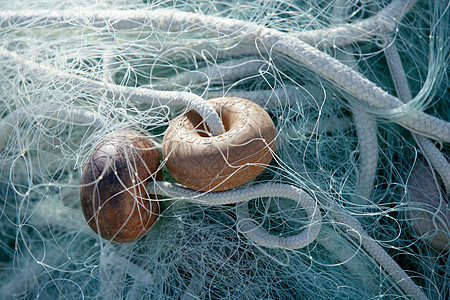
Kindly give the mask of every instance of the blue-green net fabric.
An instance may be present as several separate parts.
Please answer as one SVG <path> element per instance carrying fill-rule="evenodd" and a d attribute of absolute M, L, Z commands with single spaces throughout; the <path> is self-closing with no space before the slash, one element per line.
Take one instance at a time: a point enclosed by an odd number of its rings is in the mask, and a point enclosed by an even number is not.
<path fill-rule="evenodd" d="M 410 197 L 409 185 L 417 165 L 428 165 L 429 161 L 415 138 L 416 133 L 401 122 L 421 112 L 450 123 L 450 99 L 448 85 L 450 5 L 445 1 L 283 1 L 140 1 L 136 0 L 16 1 L 0 0 L 0 258 L 0 299 L 407 299 L 409 295 L 366 250 L 359 239 L 333 217 L 333 210 L 338 208 L 359 220 L 368 236 L 379 244 L 429 299 L 448 299 L 450 292 L 449 246 L 438 249 L 430 241 L 436 232 L 421 233 L 414 225 L 417 216 L 411 211 L 428 209 Z M 276 149 L 272 163 L 249 186 L 274 182 L 294 185 L 304 190 L 316 200 L 321 213 L 321 229 L 316 239 L 304 248 L 292 250 L 260 247 L 239 231 L 235 207 L 246 204 L 253 221 L 273 235 L 292 236 L 307 229 L 307 219 L 302 207 L 282 197 L 258 197 L 246 203 L 218 206 L 192 204 L 175 197 L 160 199 L 164 209 L 153 227 L 138 241 L 121 244 L 101 239 L 85 222 L 80 203 L 80 185 L 82 169 L 93 147 L 105 136 L 119 129 L 130 128 L 149 133 L 160 144 L 170 121 L 191 106 L 135 102 L 133 96 L 125 97 L 90 88 L 86 82 L 67 82 L 72 75 L 104 84 L 192 93 L 204 98 L 238 96 L 254 100 L 268 112 L 277 129 Z M 395 98 L 401 98 L 385 49 L 395 44 L 412 98 L 408 104 L 395 109 L 375 107 L 334 80 L 333 69 L 318 72 L 316 62 L 303 63 L 263 39 L 249 37 L 256 32 L 234 31 L 208 23 L 208 29 L 198 26 L 205 17 L 243 21 L 306 41 L 307 32 L 315 32 L 316 41 L 308 43 L 327 57 L 335 58 Z M 398 5 L 400 19 L 389 19 L 386 26 L 351 36 L 335 33 L 341 27 L 374 19 L 390 5 Z M 448 195 L 438 173 L 433 177 L 442 213 L 434 219 L 449 240 Z M 185 26 L 162 24 L 145 18 L 146 12 L 181 12 Z M 427 136 L 448 161 L 449 143 L 433 136 Z M 115 20 L 125 13 L 135 20 L 132 26 L 122 26 Z M 100 21 L 91 18 L 95 11 L 111 16 Z M 162 163 L 164 181 L 175 182 Z M 320 41 L 318 31 L 325 32 L 326 39 Z"/>

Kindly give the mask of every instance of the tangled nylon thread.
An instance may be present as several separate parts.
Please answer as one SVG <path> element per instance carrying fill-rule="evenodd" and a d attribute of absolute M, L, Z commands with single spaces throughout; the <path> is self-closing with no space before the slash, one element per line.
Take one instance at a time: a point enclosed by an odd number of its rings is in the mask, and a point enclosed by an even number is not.
<path fill-rule="evenodd" d="M 248 298 L 290 298 L 302 291 L 309 298 L 339 297 L 333 287 L 340 287 L 342 297 L 378 296 L 403 295 L 418 298 L 425 297 L 416 284 L 430 297 L 449 295 L 445 283 L 449 273 L 432 250 L 406 238 L 400 220 L 383 224 L 384 217 L 403 209 L 403 200 L 395 195 L 403 183 L 398 179 L 407 173 L 414 147 L 386 124 L 389 119 L 426 136 L 449 142 L 449 123 L 422 112 L 423 100 L 406 106 L 359 74 L 331 58 L 334 47 L 361 42 L 361 47 L 374 36 L 384 36 L 396 30 L 406 33 L 402 19 L 417 1 L 395 0 L 370 18 L 357 17 L 357 11 L 371 10 L 363 3 L 350 20 L 351 24 L 336 25 L 320 30 L 289 32 L 289 23 L 274 25 L 275 29 L 265 28 L 263 19 L 250 22 L 170 9 L 129 10 L 4 11 L 0 13 L 1 32 L 14 42 L 3 42 L 0 54 L 3 63 L 1 70 L 9 80 L 0 86 L 5 98 L 1 128 L 4 207 L 1 214 L 6 231 L 18 232 L 16 239 L 8 234 L 5 241 L 17 241 L 17 252 L 6 242 L 0 248 L 8 263 L 17 253 L 24 253 L 17 276 L 2 287 L 2 291 L 25 297 L 14 281 L 25 283 L 25 293 L 43 296 L 70 290 L 72 295 L 120 297 Z M 281 147 L 276 159 L 277 165 L 259 179 L 293 182 L 321 200 L 310 205 L 312 219 L 317 218 L 300 233 L 279 239 L 284 234 L 306 227 L 295 222 L 297 210 L 276 200 L 249 202 L 236 208 L 221 206 L 219 215 L 214 207 L 189 205 L 175 201 L 161 218 L 160 225 L 136 245 L 119 246 L 101 242 L 86 233 L 72 201 L 78 184 L 73 168 L 82 165 L 87 149 L 106 132 L 132 125 L 160 134 L 170 114 L 176 113 L 172 105 L 202 103 L 204 96 L 242 95 L 246 93 L 257 99 L 276 117 Z M 340 161 L 354 151 L 353 128 L 341 98 L 346 98 L 355 112 L 359 108 L 350 102 L 361 101 L 361 111 L 380 117 L 376 150 L 361 139 L 359 131 L 359 178 L 353 179 L 354 165 Z M 28 40 L 14 36 L 22 30 L 47 30 L 54 26 L 72 29 L 83 28 L 83 45 L 98 38 L 106 45 L 123 44 L 107 51 L 101 46 L 80 47 L 76 41 L 65 48 L 49 35 Z M 401 91 L 407 87 L 393 48 L 383 46 L 399 99 L 408 101 Z M 448 184 L 445 159 L 432 142 L 416 136 L 436 170 Z M 276 265 L 282 260 L 277 249 L 259 250 L 271 259 L 266 260 L 252 247 L 255 243 L 277 248 L 290 248 L 287 241 L 307 246 L 303 251 L 290 250 L 287 264 Z M 125 43 L 119 31 L 129 33 L 136 28 L 164 34 L 164 43 L 133 37 Z M 334 202 L 339 206 L 360 207 L 368 212 L 358 214 L 374 224 L 365 224 L 366 231 L 358 221 L 329 204 Z M 408 253 L 419 277 L 414 283 L 409 276 L 414 273 L 407 263 L 391 258 L 392 253 Z M 364 149 L 379 152 L 377 174 L 364 159 Z M 361 270 L 376 270 L 380 265 L 390 275 L 382 278 Z M 195 63 L 176 66 L 174 58 L 194 59 Z M 164 92 L 150 90 L 158 85 L 184 91 Z M 197 35 L 211 34 L 211 40 L 190 43 Z M 214 194 L 194 194 L 192 199 L 216 199 Z M 78 251 L 60 250 L 57 245 L 72 245 Z M 93 276 L 102 284 L 83 286 Z M 289 10 L 279 6 L 275 12 L 289 16 Z M 355 198 L 369 200 L 370 205 L 355 204 Z M 247 245 L 235 232 L 242 232 L 251 242 Z M 348 190 L 360 185 L 362 197 Z M 371 72 L 383 74 L 372 60 Z M 413 68 L 408 67 L 408 78 L 417 78 Z M 322 52 L 303 44 L 300 40 L 326 50 Z M 166 42 L 174 49 L 156 50 Z M 299 20 L 317 18 L 305 12 Z M 419 19 L 424 17 L 418 8 L 413 13 Z M 210 121 L 208 109 L 199 108 Z M 343 236 L 325 236 L 324 232 L 332 232 Z M 389 255 L 377 242 L 385 242 Z M 163 82 L 167 75 L 177 83 Z M 153 61 L 150 73 L 145 60 Z M 205 67 L 195 65 L 202 60 L 207 62 Z M 75 269 L 78 275 L 63 276 Z M 348 227 L 353 238 L 346 240 Z M 181 42 L 169 42 L 178 35 Z M 159 54 L 147 54 L 149 47 Z M 140 106 L 139 102 L 150 104 L 151 108 Z M 53 42 L 37 44 L 46 38 Z M 68 59 L 57 59 L 62 52 Z M 405 266 L 410 270 L 407 275 L 401 268 Z M 147 71 L 153 79 L 145 81 Z M 118 32 L 109 36 L 109 28 Z M 164 72 L 166 65 L 174 72 Z M 371 76 L 381 86 L 381 79 Z M 223 47 L 230 51 L 214 51 Z M 353 278 L 361 278 L 358 286 Z M 360 251 L 358 243 L 368 252 Z M 99 52 L 91 56 L 90 49 Z M 308 238 L 298 238 L 304 232 Z M 149 186 L 156 190 L 156 182 Z M 203 7 L 197 11 L 209 12 Z M 320 217 L 319 205 L 324 215 Z"/>
<path fill-rule="evenodd" d="M 243 39 L 251 41 L 260 40 L 265 46 L 290 57 L 334 82 L 345 91 L 373 107 L 380 109 L 397 109 L 401 107 L 401 102 L 378 87 L 374 84 L 328 55 L 289 35 L 275 30 L 266 28 L 247 22 L 199 15 L 176 11 L 155 11 L 145 12 L 137 20 L 138 24 L 150 25 L 150 27 L 164 28 L 171 31 L 196 30 L 206 30 L 212 33 L 220 32 L 221 34 L 240 35 Z M 446 142 L 450 142 L 450 124 L 417 111 L 412 111 L 407 117 L 394 115 L 391 119 L 413 130 L 428 135 Z M 131 12 L 129 16 L 120 13 L 120 17 L 107 11 L 105 16 L 91 16 L 95 23 L 97 19 L 102 24 L 108 23 L 116 18 L 118 23 L 123 22 L 135 26 L 135 12 Z M 57 23 L 62 20 L 71 19 L 66 17 L 67 12 L 54 12 L 57 17 L 43 18 L 45 26 L 48 21 Z M 6 14 L 4 23 L 17 25 L 23 22 L 19 16 L 19 22 L 15 23 L 16 17 Z M 28 17 L 33 21 L 37 18 L 29 17 L 25 15 L 25 24 L 28 25 Z M 146 92 L 140 90 L 135 93 L 138 97 Z M 130 25 L 121 25 L 125 28 Z M 39 14 L 36 21 L 39 21 Z M 147 24 L 148 19 L 151 23 Z"/>

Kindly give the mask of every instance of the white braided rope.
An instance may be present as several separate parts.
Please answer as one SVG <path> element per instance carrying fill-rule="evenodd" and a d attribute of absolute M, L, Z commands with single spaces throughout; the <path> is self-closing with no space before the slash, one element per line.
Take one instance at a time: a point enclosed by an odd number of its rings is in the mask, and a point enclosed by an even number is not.
<path fill-rule="evenodd" d="M 249 216 L 246 205 L 237 208 L 238 224 L 238 230 L 242 233 L 251 241 L 260 246 L 270 248 L 293 249 L 298 249 L 304 247 L 314 241 L 320 231 L 321 223 L 321 214 L 317 203 L 312 197 L 302 190 L 296 187 L 290 185 L 273 183 L 246 186 L 227 191 L 205 193 L 188 189 L 176 184 L 164 182 L 152 182 L 148 184 L 148 191 L 155 194 L 173 198 L 182 201 L 186 201 L 191 203 L 214 206 L 246 202 L 252 199 L 262 197 L 283 197 L 297 202 L 305 211 L 310 222 L 305 230 L 296 235 L 287 237 L 282 237 L 270 234 L 252 221 Z"/>
<path fill-rule="evenodd" d="M 371 196 L 378 158 L 378 147 L 375 121 L 373 121 L 367 113 L 360 109 L 357 103 L 351 103 L 352 112 L 359 142 L 360 160 L 358 186 L 360 193 L 367 198 Z M 357 219 L 340 211 L 340 209 L 336 208 L 332 211 L 332 216 L 336 221 L 348 226 L 357 232 L 349 233 L 358 239 L 360 239 L 361 243 L 366 250 L 386 271 L 405 292 L 409 295 L 413 295 L 417 299 L 426 299 L 426 297 L 404 271 L 384 250 L 378 243 L 367 235 Z M 346 53 L 343 54 L 344 60 L 350 67 L 357 68 L 351 49 L 346 49 Z"/>
<path fill-rule="evenodd" d="M 355 71 L 315 48 L 298 39 L 280 31 L 263 27 L 249 22 L 186 13 L 175 11 L 168 11 L 166 15 L 171 15 L 170 30 L 203 30 L 215 33 L 228 34 L 232 36 L 239 35 L 244 39 L 251 41 L 258 39 L 267 47 L 290 57 L 314 71 L 334 82 L 343 90 L 373 107 L 379 109 L 386 109 L 396 111 L 402 108 L 402 102 L 393 96 L 384 91 Z M 436 118 L 419 111 L 413 111 L 406 116 L 401 114 L 392 114 L 390 118 L 406 127 L 423 134 L 428 135 L 446 142 L 450 142 L 450 123 Z M 161 18 L 160 26 L 167 23 L 170 17 Z"/>
<path fill-rule="evenodd" d="M 288 34 L 272 29 L 265 28 L 249 22 L 206 16 L 202 18 L 196 16 L 189 20 L 185 20 L 184 27 L 183 26 L 183 12 L 174 16 L 177 25 L 175 28 L 186 28 L 193 27 L 208 28 L 212 31 L 216 28 L 220 28 L 219 32 L 226 34 L 242 34 L 242 37 L 251 40 L 259 39 L 264 43 L 266 47 L 279 52 L 294 59 L 314 71 L 334 82 L 343 90 L 373 107 L 379 109 L 386 109 L 400 112 L 402 106 L 402 102 L 393 96 L 384 91 L 355 71 L 339 62 L 335 59 L 302 41 Z M 407 114 L 409 115 L 393 114 L 389 117 L 394 121 L 414 131 L 442 140 L 446 142 L 450 142 L 450 123 L 436 118 L 419 111 L 414 111 Z M 407 1 L 407 6 L 403 11 L 402 15 L 413 5 L 415 1 Z"/>
<path fill-rule="evenodd" d="M 391 37 L 387 37 L 383 39 L 383 44 L 385 44 L 384 51 L 386 59 L 389 69 L 395 88 L 397 94 L 400 100 L 406 103 L 410 102 L 412 99 L 412 95 L 408 84 L 406 75 L 403 66 L 395 41 Z"/>
<path fill-rule="evenodd" d="M 363 199 L 356 198 L 355 201 L 359 204 L 365 204 L 367 200 L 370 200 L 373 190 L 378 160 L 378 152 L 377 131 L 376 122 L 373 117 L 363 110 L 360 104 L 350 102 L 350 108 L 352 113 L 358 139 L 359 161 L 357 190 Z M 351 68 L 356 71 L 359 69 L 356 61 L 352 53 L 352 49 L 348 46 L 344 47 L 345 53 L 342 54 L 343 62 Z M 334 13 L 338 19 L 342 19 L 346 17 L 345 9 L 347 6 L 344 1 L 338 2 Z"/>
<path fill-rule="evenodd" d="M 400 2 L 402 1 L 398 1 L 396 2 Z M 395 1 L 394 0 L 394 2 L 395 2 Z"/>
<path fill-rule="evenodd" d="M 194 94 L 186 92 L 164 91 L 151 90 L 149 89 L 124 86 L 89 79 L 63 71 L 57 70 L 51 67 L 39 64 L 31 60 L 27 60 L 12 52 L 0 47 L 0 59 L 6 62 L 10 66 L 19 66 L 25 68 L 34 73 L 38 73 L 41 78 L 49 78 L 54 83 L 58 82 L 64 86 L 83 91 L 86 93 L 99 93 L 106 94 L 109 98 L 121 97 L 129 99 L 134 102 L 141 103 L 147 103 L 158 106 L 163 105 L 190 105 L 201 115 L 208 125 L 213 135 L 219 135 L 225 132 L 222 122 L 216 111 L 202 98 Z"/>
<path fill-rule="evenodd" d="M 88 126 L 102 127 L 107 125 L 107 121 L 99 114 L 81 108 L 71 107 L 61 107 L 61 105 L 53 102 L 54 103 L 47 103 L 36 105 L 37 104 L 32 104 L 19 108 L 0 120 L 0 151 L 5 149 L 9 137 L 12 131 L 20 124 L 33 118 L 41 118 L 43 117 L 53 119 L 59 121 L 66 121 L 72 123 L 77 123 Z M 114 121 L 109 120 L 109 125 Z"/>
<path fill-rule="evenodd" d="M 187 71 L 163 80 L 162 82 L 156 82 L 154 86 L 161 89 L 169 89 L 179 87 L 206 85 L 216 84 L 233 83 L 241 79 L 256 76 L 262 71 L 267 63 L 259 58 L 252 56 L 234 60 L 197 69 L 194 71 Z"/>
<path fill-rule="evenodd" d="M 114 49 L 111 44 L 114 44 L 114 36 L 107 32 L 105 32 L 105 45 L 102 45 L 103 49 L 102 60 L 102 77 L 104 81 L 110 83 L 114 83 L 114 78 L 117 71 L 117 68 L 115 68 L 115 64 L 117 63 L 117 58 L 114 53 Z"/>
<path fill-rule="evenodd" d="M 241 37 L 242 41 L 253 42 L 258 39 L 268 48 L 290 57 L 338 85 L 341 89 L 366 103 L 373 108 L 394 111 L 388 118 L 414 131 L 450 143 L 450 123 L 441 120 L 416 110 L 409 112 L 406 116 L 402 111 L 402 102 L 395 97 L 390 95 L 355 71 L 342 64 L 335 59 L 293 36 L 285 33 L 249 22 L 173 10 L 133 11 L 109 11 L 59 11 L 23 12 L 3 12 L 0 16 L 0 23 L 1 27 L 30 26 L 57 24 L 70 24 L 70 26 L 86 24 L 102 27 L 114 23 L 117 28 L 130 28 L 146 26 L 171 31 L 201 31 L 205 33 L 225 35 L 232 37 Z M 415 1 L 408 1 L 406 8 L 412 5 Z M 402 15 L 407 9 L 402 9 Z"/>
<path fill-rule="evenodd" d="M 336 228 L 333 228 L 324 224 L 321 229 L 320 233 L 317 238 L 317 242 L 329 252 L 333 254 L 343 266 L 351 272 L 354 280 L 361 280 L 361 282 L 368 290 L 375 291 L 379 291 L 379 283 L 378 274 L 374 274 L 372 265 L 376 263 L 368 263 L 367 259 L 358 253 L 360 249 L 359 245 L 356 245 L 348 241 L 349 237 L 341 233 L 337 233 Z"/>
<path fill-rule="evenodd" d="M 359 107 L 358 103 L 350 103 L 351 111 L 352 109 L 353 119 L 358 139 L 359 161 L 357 189 L 361 196 L 365 199 L 369 200 L 373 192 L 374 184 L 378 161 L 378 151 L 377 130 L 376 123 L 372 116 Z M 366 200 L 356 201 L 360 204 L 367 203 Z"/>
<path fill-rule="evenodd" d="M 378 242 L 370 237 L 364 230 L 358 220 L 348 214 L 342 212 L 339 208 L 335 207 L 332 211 L 332 217 L 349 233 L 357 240 L 359 240 L 364 249 L 374 258 L 395 281 L 406 294 L 412 299 L 423 300 L 428 299 L 425 295 L 405 272 L 378 243 Z"/>
<path fill-rule="evenodd" d="M 276 88 L 272 90 L 257 90 L 253 91 L 241 90 L 231 90 L 223 92 L 224 91 L 207 91 L 207 98 L 226 97 L 239 97 L 250 100 L 263 107 L 267 107 L 272 108 L 281 106 L 282 107 L 293 104 L 301 93 L 300 89 L 293 86 L 286 86 L 282 88 Z"/>
<path fill-rule="evenodd" d="M 313 46 L 322 48 L 325 47 L 337 47 L 355 44 L 355 43 L 366 40 L 372 37 L 381 36 L 386 33 L 393 32 L 404 15 L 413 7 L 417 0 L 394 0 L 375 15 L 369 18 L 363 20 L 348 24 L 337 25 L 318 30 L 304 31 L 295 34 L 296 37 Z"/>
<path fill-rule="evenodd" d="M 423 152 L 433 167 L 439 175 L 441 179 L 447 193 L 450 194 L 450 160 L 446 158 L 446 157 L 436 146 L 431 140 L 423 136 L 415 135 L 415 138 L 418 144 L 420 145 Z"/>
<path fill-rule="evenodd" d="M 30 27 L 36 28 L 49 26 L 70 27 L 84 27 L 88 25 L 98 27 L 111 27 L 116 30 L 139 28 L 158 28 L 162 30 L 185 30 L 189 26 L 183 26 L 179 23 L 172 23 L 166 19 L 171 17 L 166 12 L 171 10 L 160 9 L 156 10 L 97 10 L 78 8 L 74 10 L 26 10 L 4 11 L 0 12 L 0 28 L 20 29 Z M 374 36 L 380 36 L 387 32 L 392 32 L 402 18 L 418 0 L 394 0 L 383 9 L 375 15 L 367 19 L 350 24 L 344 24 L 323 29 L 304 31 L 292 34 L 307 43 L 314 46 L 341 46 L 353 44 L 367 39 Z M 203 28 L 210 32 L 212 28 L 219 28 L 218 32 L 230 34 L 216 26 L 209 28 L 201 25 L 189 27 L 193 30 Z M 191 19 L 192 13 L 176 12 L 180 14 L 185 14 L 186 18 Z"/>
<path fill-rule="evenodd" d="M 401 111 L 403 103 L 393 96 L 384 91 L 355 71 L 339 62 L 335 59 L 303 42 L 288 35 L 271 29 L 262 29 L 258 36 L 266 45 L 294 59 L 328 79 L 336 83 L 341 89 L 374 108 L 384 110 Z M 406 115 L 400 114 L 391 114 L 388 118 L 412 130 L 435 138 L 446 142 L 450 142 L 450 123 L 436 118 L 419 111 L 415 110 Z"/>
<path fill-rule="evenodd" d="M 376 128 L 376 124 L 369 114 L 364 111 L 358 103 L 350 103 L 350 107 L 352 111 L 355 126 L 358 138 L 358 147 L 360 154 L 359 177 L 358 175 L 357 189 L 363 198 L 370 199 L 372 192 L 378 158 L 378 148 Z M 343 62 L 353 69 L 357 71 L 358 67 L 353 55 L 351 47 L 344 47 L 345 53 L 342 54 Z M 344 218 L 338 211 L 337 213 L 333 212 L 332 216 L 337 221 L 343 222 L 342 219 L 350 220 L 352 224 L 360 232 L 365 233 L 357 220 L 350 216 Z M 345 17 L 344 12 L 345 5 L 342 0 L 339 6 L 338 3 L 337 8 L 342 7 L 342 9 L 336 9 L 338 18 Z M 384 256 L 381 262 L 378 257 L 374 257 L 372 252 L 368 251 L 377 262 L 381 264 L 385 269 L 389 267 L 384 265 L 386 259 Z M 371 248 L 378 247 L 384 251 L 375 240 L 374 242 L 376 246 L 365 243 Z M 363 201 L 357 201 L 358 204 L 363 204 Z M 384 252 L 387 257 L 391 259 L 391 258 L 388 254 Z M 393 278 L 397 283 L 397 278 L 393 277 Z M 401 271 L 403 271 L 400 266 L 398 266 Z"/>
<path fill-rule="evenodd" d="M 408 85 L 407 79 L 399 53 L 395 41 L 392 41 L 384 50 L 392 78 L 398 95 L 401 100 L 406 103 L 410 102 L 412 99 L 411 91 Z M 440 176 L 447 192 L 450 192 L 450 163 L 434 144 L 427 137 L 412 133 L 413 136 L 418 144 L 421 148 L 424 154 L 434 168 Z"/>

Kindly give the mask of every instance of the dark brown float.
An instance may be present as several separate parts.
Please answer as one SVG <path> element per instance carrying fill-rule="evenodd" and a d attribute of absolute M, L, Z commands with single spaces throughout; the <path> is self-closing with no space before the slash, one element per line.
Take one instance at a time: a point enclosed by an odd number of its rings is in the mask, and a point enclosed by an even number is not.
<path fill-rule="evenodd" d="M 158 155 L 154 145 L 147 135 L 131 130 L 120 130 L 109 135 L 96 146 L 83 169 L 80 196 L 82 209 L 85 217 L 91 228 L 103 238 L 117 242 L 128 242 L 140 238 L 155 222 L 159 213 L 159 206 L 158 201 L 151 201 L 157 198 L 147 193 L 146 184 L 149 179 L 155 178 L 159 165 Z"/>

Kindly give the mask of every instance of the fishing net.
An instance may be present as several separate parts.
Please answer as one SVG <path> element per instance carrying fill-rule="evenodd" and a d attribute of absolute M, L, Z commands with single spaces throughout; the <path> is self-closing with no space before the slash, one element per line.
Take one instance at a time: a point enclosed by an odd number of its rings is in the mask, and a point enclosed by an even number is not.
<path fill-rule="evenodd" d="M 0 299 L 379 299 L 449 299 L 450 286 L 448 189 L 450 185 L 448 156 L 450 137 L 450 100 L 448 91 L 449 37 L 449 4 L 445 1 L 422 0 L 364 1 L 355 0 L 315 1 L 141 1 L 135 0 L 0 1 Z M 158 200 L 163 208 L 155 224 L 140 240 L 119 244 L 99 237 L 87 224 L 80 205 L 81 174 L 93 148 L 108 135 L 126 128 L 149 134 L 158 146 L 171 120 L 191 109 L 202 109 L 202 99 L 233 96 L 252 100 L 268 112 L 277 129 L 276 148 L 270 165 L 256 178 L 236 191 L 256 190 L 252 199 L 221 205 L 193 199 L 217 199 L 215 192 L 200 192 L 183 196 L 170 192 Z M 266 194 L 263 185 L 295 186 L 312 200 L 320 217 L 320 230 L 314 240 L 299 248 L 272 246 L 253 239 L 247 223 L 273 237 L 290 238 L 315 228 L 303 206 L 287 197 Z M 166 187 L 179 187 L 162 160 L 160 167 Z M 153 181 L 148 191 L 158 189 Z"/>

